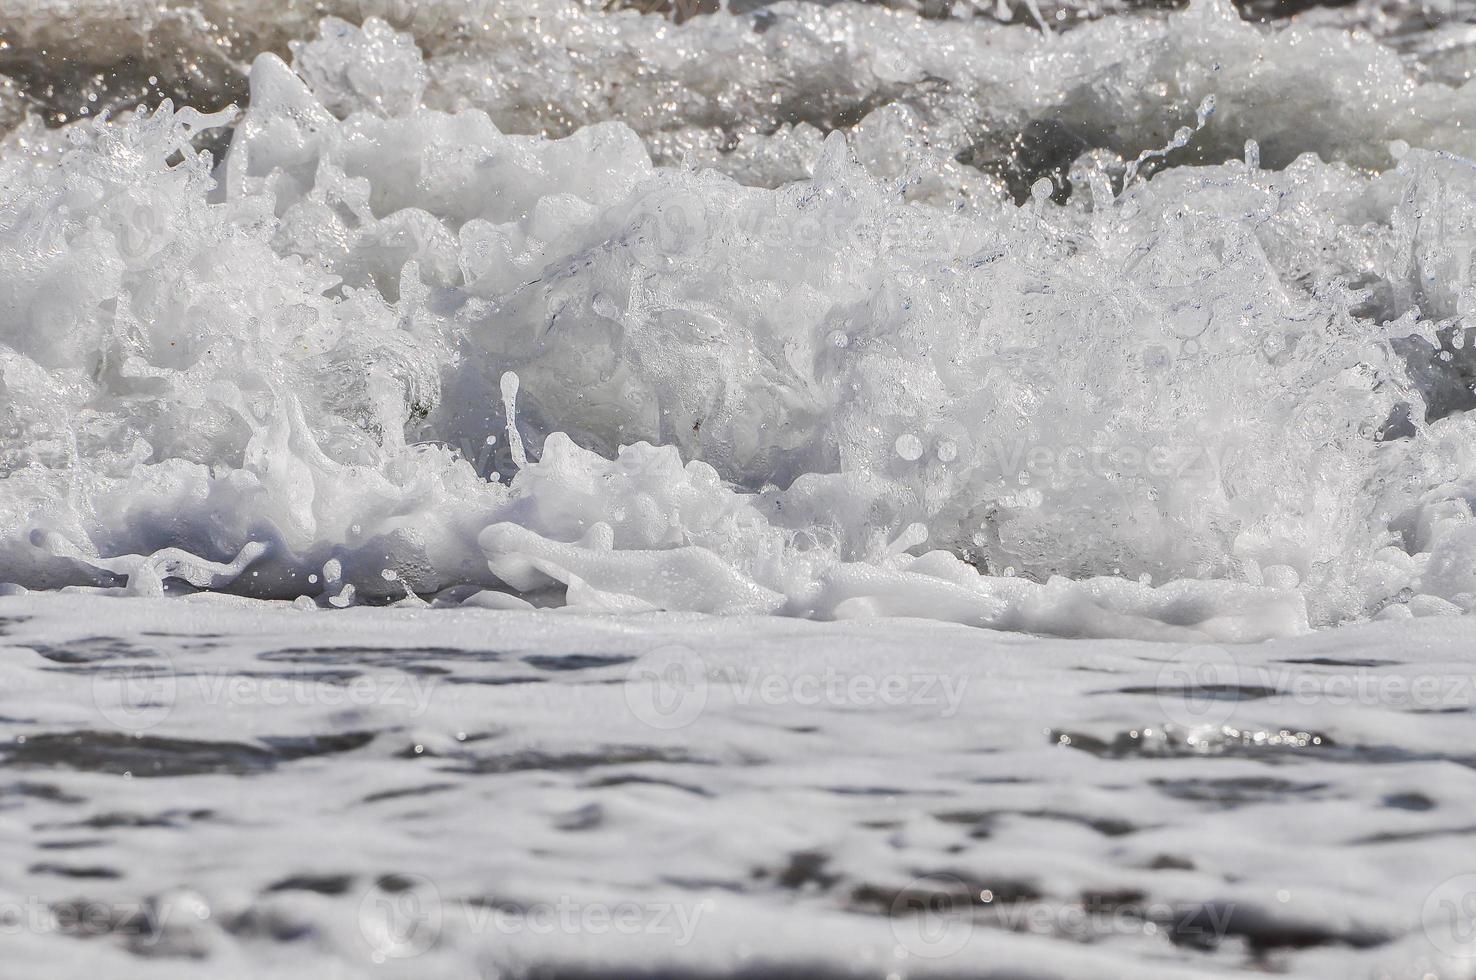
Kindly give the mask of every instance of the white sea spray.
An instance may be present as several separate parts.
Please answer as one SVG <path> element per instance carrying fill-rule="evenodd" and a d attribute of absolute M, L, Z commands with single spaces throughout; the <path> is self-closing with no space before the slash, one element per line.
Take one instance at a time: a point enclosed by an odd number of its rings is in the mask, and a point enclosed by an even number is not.
<path fill-rule="evenodd" d="M 66 151 L 32 132 L 0 156 L 0 414 L 4 426 L 0 577 L 30 586 L 182 580 L 260 595 L 318 594 L 309 577 L 333 557 L 360 597 L 430 592 L 457 584 L 561 589 L 568 605 L 776 612 L 819 618 L 898 613 L 1051 631 L 1253 638 L 1398 609 L 1422 593 L 1458 611 L 1476 603 L 1469 565 L 1471 466 L 1460 362 L 1440 339 L 1461 337 L 1470 308 L 1473 169 L 1464 159 L 1466 91 L 1411 80 L 1402 61 L 1373 41 L 1299 28 L 1269 33 L 1203 1 L 1180 15 L 1086 25 L 1051 41 L 1016 28 L 974 29 L 877 8 L 776 5 L 755 16 L 699 18 L 677 29 L 656 18 L 566 8 L 572 39 L 603 23 L 594 64 L 655 31 L 672 44 L 668 74 L 685 92 L 670 119 L 755 114 L 716 98 L 684 44 L 769 53 L 741 77 L 757 93 L 780 75 L 822 87 L 950 78 L 952 95 L 988 77 L 969 111 L 1018 121 L 1050 104 L 1060 120 L 1111 108 L 1106 141 L 1073 165 L 1071 199 L 1053 203 L 1064 175 L 1039 180 L 1022 205 L 951 155 L 960 148 L 926 98 L 899 97 L 801 153 L 788 183 L 729 162 L 732 174 L 651 164 L 671 155 L 641 110 L 650 73 L 635 71 L 620 106 L 637 127 L 570 116 L 561 139 L 506 134 L 477 104 L 514 129 L 536 127 L 505 94 L 468 95 L 452 65 L 506 68 L 520 19 L 425 63 L 407 34 L 330 20 L 289 66 L 262 54 L 240 118 L 172 107 L 69 127 Z M 772 48 L 774 31 L 873 33 L 898 28 L 884 72 L 866 47 L 848 65 L 797 76 L 794 44 Z M 1123 159 L 1232 146 L 1231 163 L 1174 166 L 1120 189 Z M 1312 71 L 1348 96 L 1330 118 L 1284 98 Z M 1168 63 L 1194 65 L 1170 95 L 1134 102 L 1126 94 Z M 549 105 L 596 76 L 585 63 L 550 69 Z M 207 129 L 231 132 L 224 161 L 195 153 L 189 141 Z M 502 378 L 517 378 L 517 429 L 505 417 Z M 1164 107 L 1199 108 L 1197 133 Z"/>

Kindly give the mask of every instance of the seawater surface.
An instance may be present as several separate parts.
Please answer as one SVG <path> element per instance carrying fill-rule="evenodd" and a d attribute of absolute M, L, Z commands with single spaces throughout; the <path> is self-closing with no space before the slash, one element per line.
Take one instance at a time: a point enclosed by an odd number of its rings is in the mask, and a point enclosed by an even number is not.
<path fill-rule="evenodd" d="M 1470 845 L 1476 793 L 1476 673 L 1464 620 L 1367 624 L 1256 645 L 1216 648 L 1126 640 L 1052 640 L 914 620 L 846 624 L 650 613 L 621 618 L 554 611 L 306 609 L 257 600 L 32 596 L 1 600 L 0 699 L 0 900 L 8 976 L 597 977 L 1221 977 L 1470 977 L 1475 960 L 1466 910 L 1476 877 Z"/>

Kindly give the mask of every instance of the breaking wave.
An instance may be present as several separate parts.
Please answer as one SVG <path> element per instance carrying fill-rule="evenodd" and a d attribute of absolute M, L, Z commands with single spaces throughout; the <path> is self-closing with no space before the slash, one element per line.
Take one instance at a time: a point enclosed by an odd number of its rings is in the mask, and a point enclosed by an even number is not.
<path fill-rule="evenodd" d="M 244 110 L 124 109 L 51 127 L 25 76 L 0 88 L 0 341 L 0 579 L 30 588 L 81 585 L 148 593 L 200 587 L 312 604 L 393 601 L 847 617 L 900 614 L 1062 634 L 1249 640 L 1362 617 L 1457 614 L 1476 608 L 1476 424 L 1470 327 L 1476 221 L 1476 92 L 1449 51 L 1440 59 L 1341 24 L 1249 24 L 1226 3 L 1052 25 L 935 18 L 878 6 L 782 3 L 673 22 L 634 11 L 518 0 L 473 31 L 449 5 L 415 7 L 403 33 L 381 19 L 321 21 L 315 37 L 251 62 Z M 311 21 L 257 12 L 260 45 L 271 31 L 312 33 Z M 102 26 L 73 34 L 77 65 L 107 46 Z M 34 41 L 57 27 L 39 16 L 15 29 Z M 233 81 L 194 88 L 208 109 Z"/>

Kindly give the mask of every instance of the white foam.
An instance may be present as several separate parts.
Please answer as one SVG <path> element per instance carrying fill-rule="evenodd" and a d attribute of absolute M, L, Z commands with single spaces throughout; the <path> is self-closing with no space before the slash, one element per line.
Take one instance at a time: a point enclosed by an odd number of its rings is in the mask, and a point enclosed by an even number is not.
<path fill-rule="evenodd" d="M 201 585 L 269 596 L 329 595 L 307 578 L 333 557 L 345 568 L 333 600 L 427 594 L 449 586 L 561 586 L 567 604 L 814 616 L 915 615 L 1065 633 L 1256 638 L 1380 612 L 1425 594 L 1463 611 L 1476 603 L 1466 575 L 1471 468 L 1465 415 L 1422 423 L 1456 376 L 1446 361 L 1407 355 L 1467 314 L 1473 166 L 1428 146 L 1463 149 L 1464 94 L 1436 85 L 1409 87 L 1397 56 L 1334 32 L 1265 32 L 1205 4 L 1156 20 L 1115 19 L 1067 33 L 1048 47 L 1036 31 L 982 32 L 880 9 L 778 5 L 762 33 L 750 18 L 705 17 L 679 29 L 677 42 L 777 44 L 768 31 L 901 29 L 892 76 L 1000 77 L 1034 93 L 1046 58 L 1055 84 L 1101 76 L 1113 38 L 1172 60 L 1218 45 L 1226 64 L 1254 56 L 1271 66 L 1252 79 L 1215 68 L 1180 93 L 1200 106 L 1198 135 L 1151 136 L 1166 120 L 1112 87 L 1113 129 L 1128 146 L 1259 140 L 1262 164 L 1309 147 L 1358 163 L 1399 133 L 1409 147 L 1392 170 L 1368 174 L 1305 154 L 1275 172 L 1241 162 L 1169 169 L 1114 196 L 1110 161 L 1083 156 L 1080 193 L 1058 207 L 1047 183 L 1022 208 L 999 196 L 958 198 L 957 165 L 923 153 L 901 181 L 868 153 L 880 142 L 905 148 L 918 121 L 899 103 L 815 144 L 806 179 L 771 189 L 714 172 L 653 166 L 639 134 L 620 123 L 595 123 L 562 140 L 507 135 L 475 108 L 448 115 L 416 104 L 453 102 L 443 70 L 386 27 L 325 22 L 321 38 L 296 49 L 300 76 L 271 54 L 254 62 L 249 105 L 240 120 L 173 109 L 73 127 L 64 159 L 14 147 L 0 158 L 0 401 L 7 493 L 0 503 L 0 576 L 26 585 L 115 584 L 144 568 Z M 1268 100 L 1310 65 L 1367 95 L 1356 124 Z M 563 13 L 620 28 L 601 58 L 658 26 L 653 18 Z M 220 165 L 187 149 L 196 132 L 232 126 L 229 157 Z M 677 116 L 701 118 L 702 83 Z M 487 435 L 508 432 L 505 463 Z M 670 72 L 705 70 L 676 57 Z"/>
<path fill-rule="evenodd" d="M 15 870 L 0 886 L 8 967 L 39 975 L 81 961 L 101 976 L 199 976 L 202 962 L 219 973 L 313 977 L 361 972 L 408 977 L 543 972 L 600 976 L 875 973 L 877 965 L 918 977 L 1003 976 L 1200 978 L 1275 974 L 1289 977 L 1458 975 L 1471 943 L 1458 902 L 1470 881 L 1452 845 L 1470 823 L 1471 625 L 1463 621 L 1369 624 L 1238 648 L 1024 637 L 918 621 L 807 623 L 767 616 L 601 615 L 479 609 L 357 609 L 305 615 L 287 604 L 204 595 L 178 600 L 38 594 L 1 599 L 0 675 L 24 714 L 0 718 L 0 753 L 12 778 L 0 821 Z M 585 914 L 646 907 L 630 929 Z M 100 913 L 95 921 L 53 920 L 79 905 Z M 107 660 L 60 670 L 59 655 Z M 937 913 L 922 922 L 907 893 Z"/>

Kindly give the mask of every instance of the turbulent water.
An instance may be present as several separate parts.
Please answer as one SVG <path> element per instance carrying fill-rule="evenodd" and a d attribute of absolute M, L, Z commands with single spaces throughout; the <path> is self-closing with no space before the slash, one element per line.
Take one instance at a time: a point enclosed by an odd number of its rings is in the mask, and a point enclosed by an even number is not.
<path fill-rule="evenodd" d="M 60 11 L 11 0 L 0 23 L 0 117 L 12 125 L 0 152 L 0 579 L 26 588 L 87 585 L 147 594 L 196 588 L 323 602 L 480 602 L 839 618 L 899 614 L 1068 634 L 1251 639 L 1367 617 L 1458 614 L 1476 605 L 1471 316 L 1476 102 L 1469 8 L 1337 7 L 1261 24 L 1214 0 L 1174 10 L 1059 6 L 915 9 L 786 2 L 679 16 L 544 0 L 321 9 L 289 4 L 88 2 Z"/>
<path fill-rule="evenodd" d="M 890 3 L 693 0 L 0 0 L 0 977 L 914 977 L 924 978 L 1476 977 L 1475 757 L 1476 511 L 1476 1 L 895 0 Z"/>

